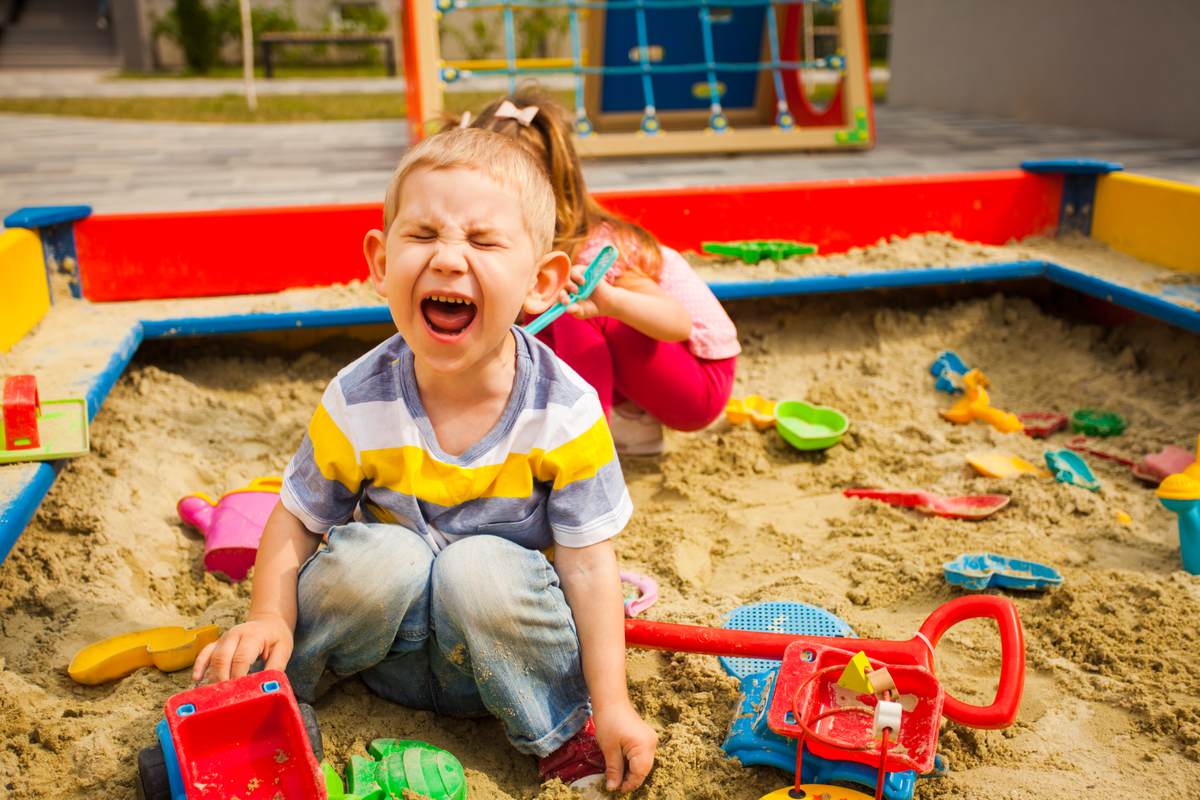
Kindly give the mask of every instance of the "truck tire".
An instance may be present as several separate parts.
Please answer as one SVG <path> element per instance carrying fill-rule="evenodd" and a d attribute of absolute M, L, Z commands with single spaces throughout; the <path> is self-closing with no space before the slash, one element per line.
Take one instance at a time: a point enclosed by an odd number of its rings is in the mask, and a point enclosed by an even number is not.
<path fill-rule="evenodd" d="M 171 800 L 171 794 L 168 774 L 163 754 L 161 749 L 158 745 L 142 749 L 137 757 L 138 767 L 137 796 L 141 800 Z"/>
<path fill-rule="evenodd" d="M 319 726 L 315 709 L 307 703 L 298 703 L 299 710 L 308 739 L 313 752 L 318 762 L 323 760 L 323 748 Z"/>

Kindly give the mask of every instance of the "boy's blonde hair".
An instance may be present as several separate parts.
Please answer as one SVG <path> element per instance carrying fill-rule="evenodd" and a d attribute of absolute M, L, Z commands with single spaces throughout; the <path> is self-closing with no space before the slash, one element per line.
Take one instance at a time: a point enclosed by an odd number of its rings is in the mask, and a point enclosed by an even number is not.
<path fill-rule="evenodd" d="M 535 158 L 511 138 L 488 130 L 468 128 L 445 131 L 429 137 L 407 151 L 401 160 L 391 180 L 384 202 L 384 234 L 388 232 L 398 210 L 402 185 L 406 177 L 418 168 L 439 169 L 463 168 L 478 170 L 500 184 L 515 190 L 524 221 L 538 257 L 550 251 L 554 242 L 556 213 L 554 193 L 545 171 Z"/>

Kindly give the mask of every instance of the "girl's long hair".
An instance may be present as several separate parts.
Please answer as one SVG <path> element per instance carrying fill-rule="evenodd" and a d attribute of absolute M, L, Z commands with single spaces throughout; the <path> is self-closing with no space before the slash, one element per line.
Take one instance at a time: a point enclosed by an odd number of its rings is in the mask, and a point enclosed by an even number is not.
<path fill-rule="evenodd" d="M 587 190 L 579 157 L 571 139 L 572 125 L 563 107 L 547 93 L 531 87 L 521 87 L 515 94 L 495 100 L 484 108 L 469 126 L 486 128 L 512 137 L 529 150 L 545 167 L 555 194 L 556 222 L 554 246 L 575 257 L 598 227 L 607 226 L 615 239 L 625 265 L 653 280 L 657 280 L 662 270 L 662 259 L 658 241 L 642 227 L 606 211 L 593 199 Z M 494 116 L 505 99 L 520 109 L 535 104 L 539 109 L 528 127 L 515 119 Z"/>

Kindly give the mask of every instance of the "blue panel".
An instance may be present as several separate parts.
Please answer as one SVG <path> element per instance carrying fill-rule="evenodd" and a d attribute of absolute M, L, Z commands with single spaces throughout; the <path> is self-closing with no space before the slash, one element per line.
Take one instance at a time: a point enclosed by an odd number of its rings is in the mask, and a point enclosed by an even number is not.
<path fill-rule="evenodd" d="M 649 8 L 645 10 L 648 46 L 661 49 L 662 59 L 650 62 L 656 111 L 694 109 L 708 110 L 710 103 L 705 69 L 667 75 L 656 70 L 664 65 L 706 63 L 698 4 L 681 8 Z M 761 62 L 765 7 L 722 7 L 717 2 L 713 8 L 712 31 L 715 63 L 754 64 Z M 635 9 L 608 9 L 605 14 L 604 65 L 635 66 L 639 63 Z M 641 112 L 646 104 L 640 74 L 617 75 L 605 74 L 602 79 L 601 110 L 605 112 Z M 755 70 L 737 71 L 717 71 L 717 80 L 726 86 L 721 101 L 725 109 L 754 108 L 759 71 Z M 698 98 L 692 89 L 695 84 L 704 84 Z"/>
<path fill-rule="evenodd" d="M 1040 174 L 1054 173 L 1068 175 L 1088 175 L 1095 176 L 1123 170 L 1121 163 L 1090 159 L 1052 159 L 1050 160 L 1029 160 L 1021 162 L 1021 168 L 1028 172 Z"/>
<path fill-rule="evenodd" d="M 41 502 L 53 483 L 65 461 L 54 461 L 20 466 L 29 471 L 27 482 L 7 506 L 0 507 L 0 563 L 6 558 L 16 540 L 32 518 Z M 4 468 L 6 472 L 17 467 L 11 465 Z"/>
<path fill-rule="evenodd" d="M 768 601 L 740 607 L 728 613 L 721 624 L 723 628 L 738 630 L 846 638 L 856 636 L 848 624 L 832 613 L 820 607 L 798 602 Z M 780 662 L 772 659 L 720 656 L 719 661 L 727 673 L 740 680 L 748 676 L 776 669 Z"/>
<path fill-rule="evenodd" d="M 144 321 L 142 325 L 146 339 L 291 329 L 376 324 L 391 322 L 390 311 L 386 305 L 341 309 L 315 310 L 311 311 L 245 314 L 210 317 L 191 317 Z"/>
<path fill-rule="evenodd" d="M 1200 312 L 1177 304 L 1157 296 L 1106 281 L 1094 276 L 1054 264 L 1047 264 L 1046 278 L 1061 285 L 1158 319 L 1194 333 L 1200 333 Z"/>
<path fill-rule="evenodd" d="M 981 266 L 968 266 L 860 273 L 848 275 L 818 276 L 752 281 L 712 282 L 710 286 L 718 299 L 727 300 L 803 294 L 839 293 L 873 289 L 909 287 L 1023 279 L 1041 277 L 1048 263 L 1041 261 L 1019 261 Z"/>
<path fill-rule="evenodd" d="M 64 460 L 33 464 L 13 465 L 5 469 L 21 468 L 29 471 L 29 477 L 22 487 L 7 505 L 0 505 L 0 563 L 6 558 L 16 540 L 29 523 L 66 461 Z M 103 370 L 93 378 L 86 391 L 89 422 L 93 419 L 109 392 L 132 358 L 142 339 L 141 326 L 135 324 L 125 338 L 120 342 Z"/>
<path fill-rule="evenodd" d="M 4 225 L 9 228 L 25 228 L 34 229 L 46 226 L 79 220 L 90 216 L 92 212 L 91 206 L 85 205 L 71 205 L 69 206 L 51 206 L 25 207 L 9 214 L 4 220 Z"/>

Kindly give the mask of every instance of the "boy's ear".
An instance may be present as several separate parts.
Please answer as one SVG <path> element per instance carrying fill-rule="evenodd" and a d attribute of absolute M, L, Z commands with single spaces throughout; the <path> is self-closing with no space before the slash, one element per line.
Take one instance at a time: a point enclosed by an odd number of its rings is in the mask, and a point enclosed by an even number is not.
<path fill-rule="evenodd" d="M 556 302 L 561 291 L 570 282 L 571 258 L 564 251 L 552 251 L 544 256 L 537 264 L 533 281 L 524 303 L 523 308 L 527 315 L 536 315 L 543 312 Z"/>
<path fill-rule="evenodd" d="M 383 285 L 387 267 L 386 260 L 386 236 L 381 230 L 373 229 L 366 234 L 363 247 L 372 283 L 379 294 L 384 295 Z"/>

